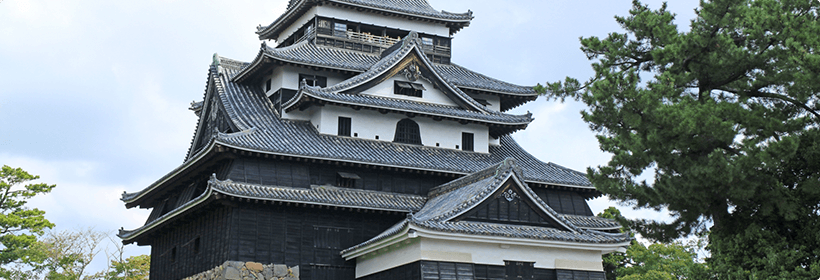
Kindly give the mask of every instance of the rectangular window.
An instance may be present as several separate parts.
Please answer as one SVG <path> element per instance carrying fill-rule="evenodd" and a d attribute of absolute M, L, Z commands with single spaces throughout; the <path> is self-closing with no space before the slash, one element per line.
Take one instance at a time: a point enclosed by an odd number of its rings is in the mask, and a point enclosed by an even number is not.
<path fill-rule="evenodd" d="M 341 136 L 351 136 L 351 118 L 345 117 L 338 117 L 338 135 Z"/>
<path fill-rule="evenodd" d="M 199 254 L 201 246 L 200 237 L 197 237 L 194 241 L 193 246 L 193 250 L 194 254 Z"/>
<path fill-rule="evenodd" d="M 432 46 L 433 44 L 433 39 L 431 38 L 422 38 L 422 41 L 423 45 L 428 46 Z"/>
<path fill-rule="evenodd" d="M 425 89 L 423 85 L 418 83 L 414 83 L 402 81 L 395 81 L 394 88 L 394 93 L 396 94 L 417 97 L 422 97 L 422 94 Z"/>
<path fill-rule="evenodd" d="M 344 23 L 334 23 L 334 27 L 333 36 L 344 38 L 348 37 L 347 36 L 346 32 L 347 30 L 347 25 Z"/>
<path fill-rule="evenodd" d="M 469 151 L 474 151 L 474 134 L 472 133 L 463 132 L 462 135 L 462 150 Z"/>
<path fill-rule="evenodd" d="M 355 187 L 356 183 L 357 180 L 361 179 L 359 176 L 353 173 L 339 172 L 337 174 L 337 180 L 336 184 L 338 187 L 353 188 Z"/>
<path fill-rule="evenodd" d="M 170 261 L 171 263 L 175 263 L 176 261 L 177 251 L 177 247 L 173 247 L 171 250 L 170 257 Z"/>
<path fill-rule="evenodd" d="M 534 271 L 534 262 L 505 261 L 506 279 L 533 279 Z"/>
<path fill-rule="evenodd" d="M 272 86 L 272 82 L 271 79 L 267 79 L 265 86 L 265 92 L 266 92 L 270 91 Z"/>
<path fill-rule="evenodd" d="M 299 81 L 298 81 L 301 85 L 301 81 L 305 80 L 308 86 L 313 86 L 326 87 L 327 85 L 327 78 L 322 76 L 313 75 L 305 74 L 299 74 Z"/>

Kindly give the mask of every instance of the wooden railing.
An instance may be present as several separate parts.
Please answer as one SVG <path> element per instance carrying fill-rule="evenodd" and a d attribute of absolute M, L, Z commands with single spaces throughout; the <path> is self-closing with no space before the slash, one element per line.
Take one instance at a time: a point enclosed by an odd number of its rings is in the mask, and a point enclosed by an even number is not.
<path fill-rule="evenodd" d="M 352 31 L 346 31 L 346 38 L 348 39 L 360 41 L 375 44 L 389 47 L 393 45 L 401 40 L 401 38 L 393 38 L 385 36 L 380 36 L 374 35 L 367 33 L 363 33 Z"/>

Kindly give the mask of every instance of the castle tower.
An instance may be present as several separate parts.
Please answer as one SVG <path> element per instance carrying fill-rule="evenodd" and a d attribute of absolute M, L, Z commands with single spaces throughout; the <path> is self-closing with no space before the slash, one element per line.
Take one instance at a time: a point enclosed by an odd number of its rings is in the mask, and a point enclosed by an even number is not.
<path fill-rule="evenodd" d="M 521 148 L 509 135 L 532 122 L 531 114 L 515 115 L 506 111 L 537 98 L 532 87 L 513 85 L 453 64 L 452 35 L 470 24 L 472 13 L 451 13 L 434 9 L 424 0 L 291 0 L 285 13 L 269 25 L 256 29 L 262 45 L 254 61 L 242 62 L 214 55 L 203 100 L 190 107 L 200 118 L 185 162 L 140 192 L 122 194 L 126 206 L 153 209 L 144 227 L 119 232 L 123 242 L 151 246 L 151 279 L 181 279 L 233 261 L 299 266 L 299 279 L 603 279 L 601 254 L 625 249 L 631 238 L 618 232 L 619 226 L 615 221 L 594 217 L 585 201 L 600 195 L 582 173 L 538 160 Z"/>

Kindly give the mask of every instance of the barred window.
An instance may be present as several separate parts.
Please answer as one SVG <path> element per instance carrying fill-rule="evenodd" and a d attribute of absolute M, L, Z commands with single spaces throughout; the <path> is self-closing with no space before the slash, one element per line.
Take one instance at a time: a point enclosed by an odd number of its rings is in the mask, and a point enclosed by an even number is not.
<path fill-rule="evenodd" d="M 467 151 L 474 151 L 474 134 L 472 133 L 463 132 L 462 135 L 462 150 Z"/>
<path fill-rule="evenodd" d="M 410 144 L 421 145 L 420 132 L 418 124 L 414 121 L 410 119 L 403 119 L 398 122 L 396 129 L 395 136 L 393 142 Z"/>
<path fill-rule="evenodd" d="M 338 117 L 338 135 L 341 136 L 348 136 L 348 138 L 351 134 L 351 118 L 345 117 Z"/>

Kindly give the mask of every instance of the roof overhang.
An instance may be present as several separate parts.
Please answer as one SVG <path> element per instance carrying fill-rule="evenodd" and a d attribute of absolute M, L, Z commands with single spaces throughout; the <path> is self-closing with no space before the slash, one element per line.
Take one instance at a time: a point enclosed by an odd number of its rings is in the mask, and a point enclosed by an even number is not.
<path fill-rule="evenodd" d="M 328 4 L 357 10 L 377 13 L 385 15 L 406 18 L 413 20 L 420 20 L 439 23 L 446 25 L 450 30 L 450 36 L 456 33 L 461 29 L 468 26 L 473 18 L 471 10 L 463 14 L 465 19 L 446 19 L 430 16 L 422 15 L 399 11 L 374 7 L 371 6 L 331 0 L 301 0 L 294 4 L 282 15 L 269 25 L 265 27 L 257 27 L 256 33 L 260 40 L 276 40 L 279 36 L 287 27 L 291 25 L 308 10 L 313 7 Z"/>
<path fill-rule="evenodd" d="M 409 221 L 401 230 L 377 242 L 351 250 L 346 250 L 341 252 L 342 257 L 346 260 L 350 260 L 371 254 L 376 254 L 381 250 L 411 239 L 430 239 L 461 242 L 482 243 L 486 243 L 502 245 L 516 245 L 532 247 L 599 251 L 603 254 L 614 252 L 625 252 L 631 241 L 615 243 L 589 243 L 554 240 L 547 240 L 498 236 L 469 234 L 445 232 L 427 229 Z"/>

